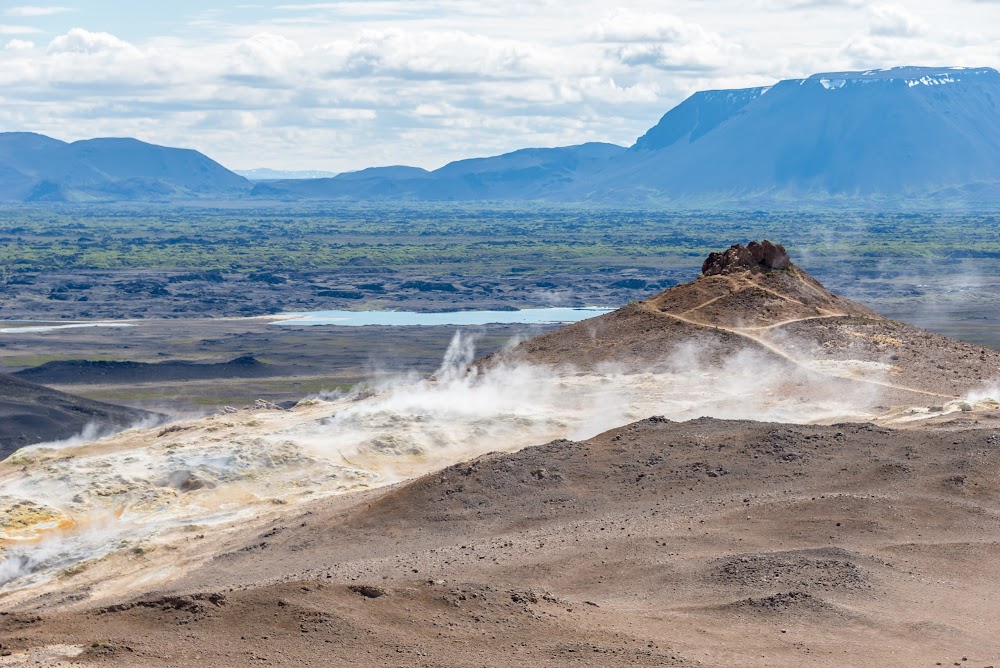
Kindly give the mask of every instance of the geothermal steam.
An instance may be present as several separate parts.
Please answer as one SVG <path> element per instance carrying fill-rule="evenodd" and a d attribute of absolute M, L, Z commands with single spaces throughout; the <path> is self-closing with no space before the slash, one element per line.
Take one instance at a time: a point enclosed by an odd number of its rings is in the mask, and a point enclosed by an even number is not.
<path fill-rule="evenodd" d="M 475 354 L 471 339 L 457 333 L 438 372 L 431 379 L 406 378 L 339 398 L 306 400 L 292 411 L 247 411 L 180 423 L 168 430 L 135 429 L 91 443 L 60 443 L 58 448 L 37 446 L 17 452 L 0 469 L 0 582 L 8 592 L 60 587 L 68 573 L 99 592 L 119 577 L 146 583 L 170 577 L 183 552 L 168 553 L 158 546 L 191 551 L 191 532 L 211 526 L 210 540 L 223 541 L 286 511 L 289 504 L 386 484 L 492 451 L 511 451 L 559 438 L 582 439 L 623 424 L 657 414 L 678 421 L 704 416 L 801 423 L 870 418 L 878 387 L 835 389 L 828 375 L 748 351 L 739 352 L 718 365 L 706 364 L 697 348 L 682 346 L 653 373 L 625 374 L 610 366 L 597 373 L 523 365 L 469 370 Z M 79 564 L 100 558 L 99 565 L 82 569 Z M 130 557 L 108 561 L 125 551 Z M 143 557 L 131 556 L 139 545 Z"/>

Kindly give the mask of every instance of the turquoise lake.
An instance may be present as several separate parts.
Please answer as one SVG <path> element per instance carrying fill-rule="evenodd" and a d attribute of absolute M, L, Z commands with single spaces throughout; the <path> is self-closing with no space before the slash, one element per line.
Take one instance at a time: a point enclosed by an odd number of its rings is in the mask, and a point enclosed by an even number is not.
<path fill-rule="evenodd" d="M 543 308 L 512 311 L 465 311 L 430 313 L 399 311 L 340 311 L 336 310 L 281 314 L 276 316 L 283 319 L 273 324 L 284 326 L 332 325 L 339 326 L 470 326 L 492 324 L 566 324 L 580 321 L 607 313 L 614 309 L 589 308 Z"/>

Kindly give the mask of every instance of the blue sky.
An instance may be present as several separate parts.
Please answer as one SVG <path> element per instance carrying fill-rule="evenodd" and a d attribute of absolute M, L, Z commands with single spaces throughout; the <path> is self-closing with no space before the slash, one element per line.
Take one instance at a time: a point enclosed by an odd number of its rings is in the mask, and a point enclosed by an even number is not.
<path fill-rule="evenodd" d="M 341 171 L 374 165 L 411 164 L 433 168 L 457 158 L 493 154 L 517 148 L 601 141 L 630 144 L 668 109 L 696 90 L 761 85 L 822 71 L 884 67 L 906 64 L 1000 66 L 1000 0 L 872 2 L 865 0 L 633 0 L 616 4 L 595 0 L 489 0 L 337 0 L 322 2 L 199 2 L 174 0 L 165 3 L 71 2 L 52 4 L 0 3 L 0 131 L 30 130 L 69 140 L 98 136 L 133 136 L 151 142 L 196 148 L 233 168 L 319 169 Z"/>

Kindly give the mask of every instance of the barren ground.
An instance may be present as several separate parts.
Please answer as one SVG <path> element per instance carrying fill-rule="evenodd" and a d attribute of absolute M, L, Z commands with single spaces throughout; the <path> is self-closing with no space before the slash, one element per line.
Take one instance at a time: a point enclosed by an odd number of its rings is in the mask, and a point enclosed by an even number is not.
<path fill-rule="evenodd" d="M 900 432 L 861 424 L 809 427 L 701 420 L 685 423 L 648 419 L 580 443 L 561 441 L 507 455 L 486 456 L 392 488 L 316 504 L 232 543 L 215 559 L 164 589 L 111 605 L 49 611 L 37 604 L 4 614 L 0 623 L 9 666 L 80 652 L 74 661 L 107 665 L 254 665 L 463 666 L 504 665 L 879 666 L 990 665 L 1000 659 L 1000 612 L 995 595 L 1000 427 L 997 414 L 984 414 L 967 424 Z"/>

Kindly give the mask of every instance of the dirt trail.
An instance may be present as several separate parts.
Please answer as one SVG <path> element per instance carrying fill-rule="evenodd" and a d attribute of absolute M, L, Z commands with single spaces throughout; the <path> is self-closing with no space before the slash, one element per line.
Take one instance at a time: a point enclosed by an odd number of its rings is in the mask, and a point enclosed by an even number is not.
<path fill-rule="evenodd" d="M 736 328 L 702 322 L 675 313 L 660 311 L 649 305 L 644 305 L 645 309 L 652 313 L 672 318 L 685 323 L 701 327 L 712 328 L 739 336 L 751 341 L 788 361 L 793 364 L 808 371 L 835 378 L 846 378 L 850 380 L 871 385 L 942 399 L 955 400 L 957 396 L 933 392 L 905 386 L 853 376 L 848 377 L 832 374 L 810 367 L 794 357 L 790 353 L 773 343 L 751 333 L 750 330 L 771 329 L 784 325 L 810 320 L 844 317 L 843 314 L 824 316 L 813 316 L 793 319 L 764 328 Z"/>
<path fill-rule="evenodd" d="M 779 328 L 793 323 L 815 320 L 849 317 L 848 314 L 836 313 L 826 313 L 828 314 L 817 316 L 809 316 L 789 319 L 768 325 L 740 328 L 746 331 L 764 331 Z"/>
<path fill-rule="evenodd" d="M 694 307 L 687 309 L 682 312 L 684 314 L 692 313 L 721 300 L 731 296 L 732 294 L 746 288 L 738 286 L 732 279 L 725 280 L 732 290 L 731 292 L 722 294 L 706 301 Z M 783 294 L 777 292 L 771 289 L 755 286 L 755 289 L 761 290 L 777 298 L 802 306 L 807 306 L 803 302 Z"/>

